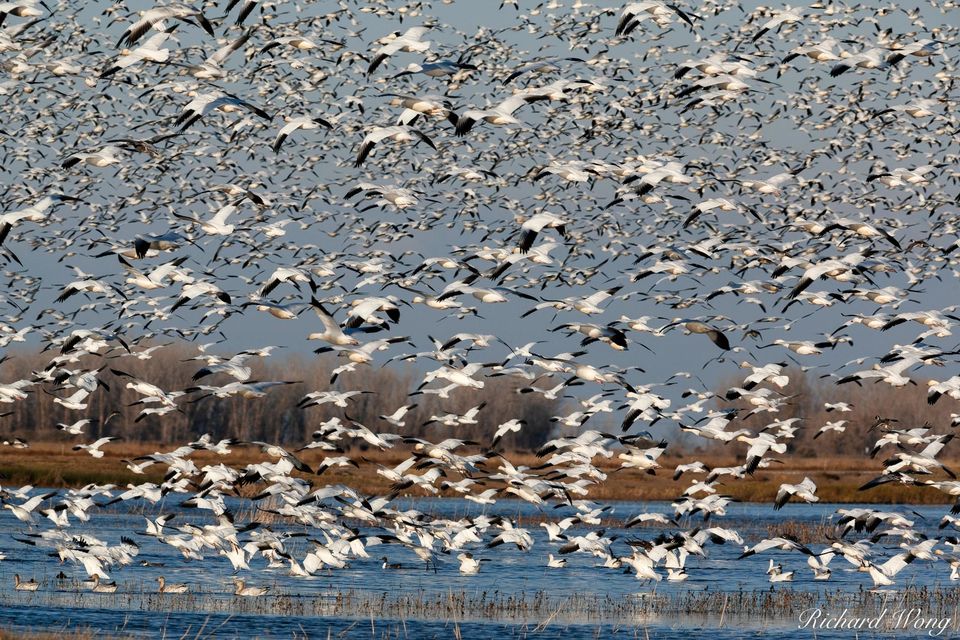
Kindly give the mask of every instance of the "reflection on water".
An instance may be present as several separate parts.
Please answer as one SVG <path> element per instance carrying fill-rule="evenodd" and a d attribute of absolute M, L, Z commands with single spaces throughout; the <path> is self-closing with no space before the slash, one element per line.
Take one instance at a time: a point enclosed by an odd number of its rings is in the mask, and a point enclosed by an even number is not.
<path fill-rule="evenodd" d="M 144 529 L 143 516 L 121 510 L 72 529 L 113 543 L 132 534 L 141 548 L 134 565 L 110 571 L 119 586 L 117 594 L 93 594 L 78 582 L 86 577 L 82 568 L 50 557 L 51 549 L 19 543 L 25 533 L 6 520 L 2 548 L 9 559 L 0 564 L 0 579 L 6 587 L 0 593 L 0 626 L 19 628 L 85 628 L 144 637 L 202 637 L 216 629 L 216 636 L 311 637 L 396 637 L 572 637 L 681 637 L 709 628 L 717 639 L 763 632 L 764 637 L 794 637 L 815 632 L 797 630 L 800 612 L 815 606 L 836 614 L 848 607 L 870 616 L 914 604 L 938 619 L 953 615 L 957 602 L 946 562 L 916 562 L 899 575 L 897 588 L 873 593 L 869 577 L 838 558 L 831 581 L 815 582 L 802 554 L 777 551 L 738 561 L 742 549 L 731 545 L 708 545 L 708 556 L 688 561 L 689 580 L 682 583 L 638 581 L 631 570 L 601 568 L 593 555 L 570 554 L 566 569 L 547 569 L 545 556 L 557 553 L 559 543 L 550 543 L 536 522 L 539 512 L 527 503 L 500 501 L 486 513 L 511 515 L 534 531 L 536 543 L 528 553 L 509 546 L 474 550 L 475 556 L 490 559 L 476 576 L 461 576 L 456 558 L 443 557 L 431 568 L 400 544 L 369 547 L 370 559 L 355 559 L 345 570 L 326 570 L 307 578 L 289 576 L 287 568 L 269 568 L 260 556 L 243 575 L 249 584 L 270 587 L 270 595 L 258 599 L 233 597 L 233 572 L 227 559 L 208 552 L 202 561 L 184 559 L 178 552 L 148 536 L 133 534 Z M 748 544 L 768 535 L 767 527 L 788 519 L 819 525 L 823 506 L 791 505 L 777 514 L 766 505 L 734 505 L 722 524 L 738 528 Z M 622 530 L 613 525 L 640 511 L 667 511 L 670 505 L 617 503 L 607 535 L 616 536 L 614 553 L 626 556 L 631 540 L 652 538 L 670 529 L 654 527 Z M 467 501 L 418 499 L 399 505 L 446 518 L 478 514 L 483 508 Z M 934 536 L 942 507 L 910 507 L 919 529 Z M 769 557 L 796 573 L 794 583 L 771 585 L 764 573 Z M 157 594 L 157 578 L 162 575 L 169 582 L 189 583 L 191 592 L 184 595 Z M 13 591 L 13 572 L 41 581 L 41 589 L 34 593 Z M 302 557 L 311 544 L 306 537 L 293 537 L 287 546 L 294 557 Z M 385 555 L 402 568 L 384 571 L 380 557 Z M 273 522 L 274 530 L 296 533 L 300 529 Z M 168 503 L 163 510 L 179 514 L 178 506 Z M 816 637 L 831 637 L 828 629 L 817 629 Z M 196 511 L 182 517 L 196 523 Z M 836 631 L 837 637 L 849 637 L 850 631 Z M 913 630 L 896 629 L 897 638 Z"/>

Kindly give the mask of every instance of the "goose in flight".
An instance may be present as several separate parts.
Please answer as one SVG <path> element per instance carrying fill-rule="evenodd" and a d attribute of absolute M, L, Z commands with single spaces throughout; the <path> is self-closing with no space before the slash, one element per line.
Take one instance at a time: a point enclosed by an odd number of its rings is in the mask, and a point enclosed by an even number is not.
<path fill-rule="evenodd" d="M 87 293 L 108 294 L 112 292 L 116 292 L 122 296 L 122 294 L 105 281 L 97 279 L 90 275 L 76 268 L 74 268 L 79 279 L 67 284 L 56 299 L 56 303 L 62 303 L 72 296 L 78 293 Z"/>
<path fill-rule="evenodd" d="M 808 566 L 814 571 L 814 580 L 827 580 L 832 576 L 832 571 L 829 567 L 831 560 L 838 555 L 829 547 L 819 554 L 808 556 L 807 560 Z"/>
<path fill-rule="evenodd" d="M 304 473 L 312 473 L 311 468 L 296 456 L 278 445 L 260 441 L 253 441 L 249 443 L 259 446 L 262 452 L 268 455 L 288 462 L 293 468 Z"/>
<path fill-rule="evenodd" d="M 813 439 L 816 439 L 829 432 L 844 433 L 846 429 L 845 425 L 849 421 L 845 420 L 838 420 L 836 421 L 828 421 L 814 434 Z"/>
<path fill-rule="evenodd" d="M 240 11 L 237 15 L 235 25 L 241 26 L 260 2 L 260 0 L 243 0 L 243 4 Z M 241 1 L 239 0 L 228 0 L 224 13 L 229 14 L 232 9 Z"/>
<path fill-rule="evenodd" d="M 795 48 L 786 56 L 782 59 L 781 63 L 786 64 L 800 56 L 804 56 L 818 62 L 835 61 L 840 59 L 838 55 L 833 52 L 834 48 L 838 46 L 838 42 L 835 38 L 829 37 L 817 43 L 804 45 Z"/>
<path fill-rule="evenodd" d="M 395 78 L 413 74 L 422 74 L 434 78 L 438 78 L 446 76 L 453 76 L 463 71 L 471 70 L 476 71 L 478 67 L 460 60 L 456 61 L 448 60 L 435 60 L 435 61 L 416 63 L 411 63 L 402 71 L 392 77 Z"/>
<path fill-rule="evenodd" d="M 221 47 L 199 64 L 186 67 L 188 71 L 194 77 L 207 80 L 227 77 L 227 73 L 222 66 L 231 55 L 245 46 L 253 34 L 255 30 L 251 28 L 247 30 L 237 38 L 229 41 Z"/>
<path fill-rule="evenodd" d="M 675 319 L 670 323 L 661 328 L 657 333 L 662 333 L 673 326 L 682 325 L 687 333 L 700 334 L 706 335 L 716 346 L 725 351 L 731 350 L 731 346 L 728 338 L 721 330 L 711 325 L 696 319 Z"/>
<path fill-rule="evenodd" d="M 120 263 L 129 274 L 125 281 L 128 283 L 146 290 L 151 290 L 163 288 L 167 286 L 166 280 L 169 278 L 173 280 L 177 278 L 178 267 L 188 258 L 181 257 L 156 267 L 147 274 L 132 266 L 122 255 L 118 254 L 118 259 Z"/>
<path fill-rule="evenodd" d="M 12 1 L 0 3 L 0 25 L 2 25 L 8 15 L 12 15 L 24 18 L 40 18 L 44 13 L 39 9 L 37 5 L 42 3 L 38 0 L 14 0 Z"/>
<path fill-rule="evenodd" d="M 207 295 L 214 298 L 223 304 L 231 304 L 232 301 L 230 295 L 222 290 L 215 284 L 205 281 L 197 281 L 185 285 L 182 290 L 180 297 L 170 309 L 171 314 L 182 306 L 201 296 Z"/>
<path fill-rule="evenodd" d="M 752 547 L 745 547 L 744 552 L 740 555 L 738 559 L 742 559 L 757 554 L 772 550 L 795 551 L 799 551 L 807 555 L 813 555 L 812 551 L 794 537 L 789 535 L 777 537 L 762 540 Z"/>
<path fill-rule="evenodd" d="M 396 428 L 401 428 L 405 426 L 404 418 L 406 414 L 414 409 L 419 405 L 415 404 L 408 404 L 400 407 L 391 414 L 387 415 L 380 415 L 379 418 L 385 421 L 392 426 Z"/>
<path fill-rule="evenodd" d="M 943 99 L 918 98 L 906 104 L 894 105 L 875 111 L 874 116 L 879 117 L 889 113 L 902 113 L 914 118 L 925 118 L 937 115 L 935 108 Z"/>
<path fill-rule="evenodd" d="M 514 418 L 502 423 L 495 428 L 494 435 L 491 444 L 492 447 L 496 447 L 503 437 L 511 433 L 519 433 L 523 427 L 527 424 L 527 420 Z"/>
<path fill-rule="evenodd" d="M 133 66 L 144 60 L 159 63 L 167 62 L 170 56 L 170 50 L 161 47 L 169 40 L 175 40 L 168 32 L 161 32 L 152 36 L 144 43 L 133 50 L 123 49 L 118 57 L 99 74 L 100 79 L 108 78 L 118 72 Z"/>
<path fill-rule="evenodd" d="M 271 41 L 258 51 L 262 54 L 282 46 L 288 46 L 298 51 L 307 51 L 317 49 L 318 45 L 312 39 L 299 35 L 278 38 Z M 321 42 L 339 47 L 343 47 L 344 43 L 331 40 L 321 39 L 317 40 Z"/>
<path fill-rule="evenodd" d="M 864 221 L 847 218 L 838 218 L 833 222 L 825 226 L 816 235 L 822 236 L 836 229 L 840 229 L 848 231 L 865 238 L 876 238 L 881 237 L 885 239 L 898 250 L 901 250 L 901 245 L 893 235 L 881 227 L 876 226 Z"/>
<path fill-rule="evenodd" d="M 877 181 L 891 188 L 909 185 L 926 185 L 931 181 L 927 174 L 931 173 L 933 170 L 942 166 L 941 164 L 928 164 L 911 169 L 904 167 L 898 167 L 891 170 L 887 170 L 882 168 L 871 172 L 867 177 L 867 182 Z"/>
<path fill-rule="evenodd" d="M 239 381 L 244 381 L 248 380 L 252 374 L 252 369 L 245 364 L 252 354 L 242 352 L 233 356 L 228 360 L 222 360 L 214 362 L 210 362 L 193 374 L 192 380 L 196 381 L 206 376 L 221 373 L 229 375 Z"/>
<path fill-rule="evenodd" d="M 529 73 L 538 73 L 542 74 L 562 72 L 562 67 L 557 63 L 566 62 L 573 62 L 586 63 L 587 61 L 581 58 L 575 57 L 541 57 L 522 63 L 514 68 L 511 72 L 502 82 L 505 86 L 522 75 Z"/>
<path fill-rule="evenodd" d="M 348 406 L 347 401 L 351 398 L 375 392 L 365 391 L 348 391 L 344 392 L 330 391 L 316 391 L 308 393 L 298 402 L 297 406 L 302 409 L 317 406 L 321 406 L 328 403 L 338 407 L 346 408 Z"/>
<path fill-rule="evenodd" d="M 88 452 L 93 458 L 102 458 L 106 454 L 100 448 L 109 443 L 120 439 L 119 437 L 113 436 L 107 436 L 101 438 L 90 444 L 78 444 L 73 446 L 73 450 L 78 451 L 83 450 Z"/>
<path fill-rule="evenodd" d="M 734 203 L 725 198 L 711 198 L 695 205 L 692 212 L 685 218 L 682 224 L 682 228 L 687 228 L 691 223 L 703 214 L 716 210 L 728 212 L 729 211 L 738 211 L 744 209 L 756 218 L 759 222 L 763 223 L 762 219 L 756 211 L 751 207 Z"/>
<path fill-rule="evenodd" d="M 690 71 L 695 69 L 707 76 L 727 75 L 732 76 L 756 76 L 756 70 L 746 65 L 746 59 L 721 53 L 712 54 L 705 59 L 695 60 L 688 60 L 680 64 L 674 74 L 674 79 L 679 79 L 685 76 Z"/>
<path fill-rule="evenodd" d="M 249 111 L 267 121 L 272 120 L 271 116 L 262 109 L 231 94 L 217 91 L 201 94 L 192 91 L 188 94 L 193 98 L 184 108 L 180 115 L 176 118 L 175 123 L 181 133 L 207 115 L 217 110 L 227 113 L 238 111 L 242 109 Z"/>
<path fill-rule="evenodd" d="M 379 312 L 385 313 L 390 322 L 399 323 L 400 319 L 400 310 L 397 305 L 402 301 L 391 295 L 389 296 L 372 296 L 354 299 L 347 311 L 346 327 L 353 329 L 361 328 L 365 324 L 375 327 L 387 328 L 390 323 L 375 314 Z"/>
<path fill-rule="evenodd" d="M 794 8 L 789 5 L 780 10 L 771 10 L 772 15 L 754 35 L 751 40 L 755 42 L 772 30 L 780 30 L 786 24 L 793 24 L 802 21 L 804 17 L 804 12 L 802 8 Z"/>
<path fill-rule="evenodd" d="M 424 95 L 383 94 L 391 97 L 390 104 L 404 109 L 398 119 L 398 125 L 412 125 L 421 115 L 446 118 L 451 124 L 456 125 L 458 118 L 457 114 L 453 111 L 451 103 L 442 96 L 429 94 Z"/>
<path fill-rule="evenodd" d="M 286 118 L 286 123 L 280 130 L 271 147 L 274 153 L 278 153 L 281 146 L 288 136 L 299 129 L 306 130 L 317 129 L 322 126 L 328 129 L 332 129 L 332 124 L 328 121 L 320 117 L 303 116 L 295 118 Z"/>
<path fill-rule="evenodd" d="M 956 480 L 956 474 L 943 463 L 935 458 L 953 438 L 955 434 L 947 434 L 938 437 L 925 447 L 922 451 L 914 453 L 906 451 L 897 451 L 889 459 L 884 462 L 885 467 L 884 476 L 893 477 L 905 470 L 923 474 L 930 474 L 932 469 L 940 469 Z"/>
<path fill-rule="evenodd" d="M 307 283 L 310 287 L 311 291 L 316 292 L 317 286 L 312 277 L 308 271 L 298 267 L 279 267 L 274 270 L 258 293 L 261 297 L 269 295 L 276 287 L 285 282 L 292 284 L 300 291 L 299 282 Z"/>
<path fill-rule="evenodd" d="M 94 420 L 88 418 L 79 420 L 71 424 L 59 423 L 56 425 L 59 430 L 69 435 L 83 435 L 84 433 L 83 428 Z"/>
<path fill-rule="evenodd" d="M 0 246 L 4 242 L 14 225 L 21 221 L 40 222 L 46 219 L 48 211 L 56 204 L 62 202 L 80 202 L 80 198 L 59 194 L 45 196 L 32 205 L 21 209 L 0 214 Z"/>
<path fill-rule="evenodd" d="M 780 485 L 774 503 L 774 509 L 778 510 L 784 506 L 791 497 L 796 497 L 807 502 L 816 502 L 820 499 L 814 494 L 817 488 L 813 481 L 806 477 L 799 483 L 795 485 L 786 483 Z"/>
<path fill-rule="evenodd" d="M 371 152 L 376 144 L 385 140 L 392 140 L 398 142 L 424 142 L 436 152 L 437 148 L 433 141 L 424 133 L 411 127 L 402 125 L 396 125 L 387 127 L 375 127 L 366 134 L 360 146 L 354 166 L 359 168 Z"/>
<path fill-rule="evenodd" d="M 439 424 L 452 427 L 467 425 L 477 424 L 477 417 L 479 413 L 486 405 L 486 400 L 478 405 L 471 408 L 463 414 L 449 413 L 441 415 L 433 415 L 426 421 L 422 424 L 425 426 L 432 424 Z"/>
<path fill-rule="evenodd" d="M 190 387 L 183 391 L 169 392 L 168 396 L 171 400 L 179 395 L 201 391 L 219 398 L 225 398 L 236 396 L 249 399 L 264 397 L 270 389 L 293 384 L 298 384 L 300 381 L 234 381 L 220 387 L 202 385 L 195 387 Z M 174 410 L 175 406 L 163 407 Z"/>
<path fill-rule="evenodd" d="M 642 196 L 648 193 L 662 182 L 666 182 L 676 184 L 689 184 L 693 182 L 693 178 L 684 174 L 684 166 L 678 162 L 672 161 L 640 174 L 635 174 L 628 177 L 624 180 L 624 184 L 628 184 L 635 180 L 639 180 L 640 186 L 638 190 L 638 195 Z"/>
<path fill-rule="evenodd" d="M 831 77 L 836 77 L 855 67 L 870 69 L 882 68 L 888 65 L 883 54 L 883 50 L 878 48 L 873 48 L 857 54 L 851 54 L 845 51 L 840 54 L 841 61 L 833 66 L 830 72 Z"/>
<path fill-rule="evenodd" d="M 495 125 L 521 125 L 521 121 L 512 114 L 520 108 L 531 102 L 544 99 L 542 95 L 530 96 L 518 94 L 510 97 L 495 106 L 485 109 L 473 109 L 467 110 L 460 114 L 455 124 L 455 136 L 464 137 L 474 126 L 477 122 L 482 121 Z"/>
<path fill-rule="evenodd" d="M 135 43 L 152 28 L 168 19 L 176 19 L 191 24 L 196 20 L 200 27 L 211 36 L 215 36 L 213 27 L 201 10 L 192 7 L 184 3 L 172 3 L 162 7 L 157 7 L 141 12 L 140 18 L 126 29 L 118 42 L 117 46 L 128 46 Z"/>
<path fill-rule="evenodd" d="M 622 286 L 617 286 L 595 292 L 585 297 L 570 297 L 559 300 L 547 300 L 538 304 L 520 316 L 525 317 L 540 309 L 549 308 L 574 311 L 590 315 L 602 314 L 605 309 L 599 305 L 614 297 L 621 290 Z M 625 335 L 622 341 L 618 336 L 614 342 L 616 329 L 609 327 L 602 329 L 598 327 L 597 340 L 601 336 L 609 338 L 612 346 L 616 340 L 621 348 L 626 348 Z M 557 330 L 566 328 L 583 333 L 589 338 L 594 331 L 593 327 L 585 324 L 571 323 L 559 326 Z M 582 346 L 590 342 L 586 341 Z"/>
<path fill-rule="evenodd" d="M 79 152 L 71 155 L 60 165 L 65 169 L 81 163 L 100 168 L 121 162 L 121 157 L 117 154 L 121 151 L 118 147 L 110 145 L 91 152 Z"/>
<path fill-rule="evenodd" d="M 627 4 L 624 8 L 615 31 L 615 36 L 628 36 L 646 19 L 652 19 L 661 27 L 668 26 L 673 15 L 677 16 L 692 28 L 694 27 L 691 17 L 676 5 L 658 0 L 647 0 L 640 2 L 634 2 Z"/>
<path fill-rule="evenodd" d="M 360 344 L 358 340 L 344 331 L 316 298 L 312 296 L 311 301 L 311 305 L 324 327 L 324 331 L 319 333 L 312 333 L 306 338 L 309 340 L 321 340 L 329 343 L 333 345 L 344 346 L 356 346 Z"/>
<path fill-rule="evenodd" d="M 530 217 L 523 221 L 521 227 L 521 232 L 519 244 L 520 252 L 525 254 L 530 251 L 539 233 L 545 229 L 550 228 L 555 229 L 564 238 L 566 238 L 566 226 L 571 222 L 560 216 L 547 212 L 541 212 Z"/>
<path fill-rule="evenodd" d="M 31 497 L 20 504 L 13 504 L 5 501 L 2 508 L 10 510 L 13 515 L 19 520 L 28 524 L 32 524 L 36 521 L 34 512 L 41 503 L 55 496 L 57 492 L 50 492 Z"/>
<path fill-rule="evenodd" d="M 125 257 L 130 258 L 143 259 L 153 252 L 154 256 L 157 252 L 164 251 L 172 251 L 177 249 L 183 242 L 196 246 L 193 240 L 174 231 L 170 231 L 162 234 L 154 234 L 138 235 L 134 240 L 134 246 L 133 250 L 125 249 L 120 253 Z"/>
<path fill-rule="evenodd" d="M 392 55 L 402 51 L 409 52 L 424 53 L 428 51 L 431 45 L 430 41 L 422 40 L 432 27 L 427 25 L 422 25 L 409 28 L 401 34 L 397 32 L 386 37 L 388 41 L 377 50 L 367 69 L 367 75 L 371 74 L 385 61 Z"/>
<path fill-rule="evenodd" d="M 848 254 L 840 258 L 830 258 L 814 263 L 806 263 L 806 268 L 799 281 L 787 296 L 787 300 L 792 300 L 816 281 L 822 278 L 830 278 L 842 282 L 858 281 L 860 274 L 864 274 L 866 269 L 860 265 L 874 252 L 870 249 L 865 249 L 860 252 Z"/>
<path fill-rule="evenodd" d="M 881 564 L 877 564 L 868 560 L 864 560 L 859 570 L 869 574 L 875 587 L 884 586 L 890 586 L 896 583 L 894 578 L 909 564 L 918 557 L 908 552 L 902 552 L 891 557 Z"/>
<path fill-rule="evenodd" d="M 909 44 L 897 47 L 886 59 L 886 63 L 890 65 L 896 65 L 908 56 L 913 56 L 922 58 L 926 58 L 939 54 L 943 45 L 941 41 L 926 39 L 922 39 Z"/>

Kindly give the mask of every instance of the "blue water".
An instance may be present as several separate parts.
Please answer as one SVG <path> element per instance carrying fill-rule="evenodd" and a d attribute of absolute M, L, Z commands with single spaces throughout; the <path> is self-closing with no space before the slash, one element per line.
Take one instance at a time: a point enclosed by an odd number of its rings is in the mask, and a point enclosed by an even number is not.
<path fill-rule="evenodd" d="M 86 628 L 104 633 L 147 638 L 212 637 L 395 637 L 534 638 L 651 637 L 680 638 L 710 630 L 713 637 L 851 637 L 852 630 L 797 629 L 804 600 L 794 610 L 766 612 L 760 620 L 732 609 L 723 612 L 724 627 L 718 631 L 720 611 L 703 611 L 697 615 L 664 613 L 633 618 L 622 611 L 604 615 L 603 608 L 629 599 L 739 592 L 854 593 L 873 588 L 869 577 L 839 558 L 833 561 L 833 578 L 827 582 L 815 582 L 802 554 L 777 551 L 739 560 L 740 546 L 707 544 L 707 558 L 690 557 L 687 566 L 690 578 L 684 583 L 638 581 L 632 571 L 602 568 L 594 556 L 570 553 L 566 569 L 547 569 L 546 554 L 557 554 L 559 543 L 551 543 L 533 519 L 540 514 L 535 506 L 505 499 L 484 511 L 517 519 L 534 534 L 535 546 L 526 553 L 506 544 L 494 549 L 474 548 L 474 556 L 490 559 L 476 576 L 461 576 L 456 559 L 443 556 L 429 569 L 408 548 L 393 544 L 368 547 L 369 559 L 356 558 L 343 570 L 324 570 L 309 578 L 291 577 L 285 568 L 272 568 L 258 555 L 242 576 L 250 584 L 271 587 L 265 598 L 237 598 L 232 595 L 234 574 L 228 561 L 207 550 L 203 561 L 187 561 L 175 550 L 151 537 L 135 534 L 144 530 L 143 516 L 120 509 L 74 525 L 71 532 L 94 535 L 113 545 L 123 536 L 134 537 L 142 548 L 133 565 L 108 569 L 119 585 L 117 594 L 94 594 L 77 583 L 86 577 L 82 567 L 58 561 L 50 548 L 19 543 L 26 533 L 13 518 L 0 518 L 0 549 L 8 558 L 0 564 L 0 605 L 0 628 L 52 630 Z M 337 594 L 359 594 L 368 601 L 408 597 L 441 601 L 449 594 L 461 594 L 471 602 L 542 598 L 552 599 L 551 605 L 529 613 L 487 614 L 473 606 L 462 612 L 422 615 L 405 611 L 401 620 L 394 611 L 345 606 L 330 616 Z M 788 519 L 817 524 L 836 507 L 825 505 L 789 505 L 777 513 L 767 505 L 734 504 L 726 517 L 710 524 L 736 528 L 749 545 L 768 535 L 767 527 Z M 947 562 L 916 562 L 906 568 L 887 592 L 893 604 L 900 588 L 951 587 Z M 396 505 L 445 518 L 473 516 L 485 508 L 457 499 L 414 499 Z M 625 530 L 607 527 L 607 536 L 618 536 L 612 548 L 616 555 L 629 555 L 629 540 L 650 539 L 675 527 L 642 527 Z M 917 529 L 933 536 L 945 507 L 888 507 L 915 519 Z M 644 511 L 669 512 L 669 503 L 617 503 L 609 517 L 612 524 Z M 178 514 L 169 526 L 186 523 L 205 524 L 210 515 L 180 509 L 170 497 L 161 510 Z M 793 583 L 770 585 L 765 572 L 770 558 L 797 573 Z M 170 582 L 187 582 L 192 593 L 184 596 L 156 594 L 156 578 L 162 574 Z M 564 607 L 566 597 L 591 596 L 600 608 L 585 616 Z M 13 573 L 42 582 L 35 594 L 13 591 Z M 306 538 L 290 538 L 287 545 L 294 557 L 302 558 L 311 545 Z M 874 545 L 877 554 L 894 555 L 899 539 L 887 538 Z M 401 570 L 382 570 L 380 556 L 402 564 Z M 273 530 L 297 532 L 303 529 L 273 522 Z M 896 629 L 894 635 L 901 638 L 914 630 Z M 560 508 L 549 515 L 555 520 L 564 514 Z M 699 521 L 680 523 L 689 530 Z"/>

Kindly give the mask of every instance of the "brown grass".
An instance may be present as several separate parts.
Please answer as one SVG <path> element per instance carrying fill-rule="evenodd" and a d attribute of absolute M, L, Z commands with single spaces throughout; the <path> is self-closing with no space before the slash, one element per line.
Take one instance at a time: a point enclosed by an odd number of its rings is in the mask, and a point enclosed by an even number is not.
<path fill-rule="evenodd" d="M 796 483 L 808 475 L 817 485 L 821 502 L 840 502 L 939 504 L 951 501 L 937 490 L 890 484 L 862 492 L 856 489 L 881 473 L 882 463 L 855 457 L 820 458 L 792 459 L 788 463 L 757 471 L 754 476 L 741 480 L 726 478 L 718 488 L 720 492 L 748 502 L 772 502 L 781 483 Z M 136 475 L 127 470 L 122 460 L 174 448 L 156 444 L 113 443 L 105 446 L 106 456 L 98 461 L 84 452 L 72 452 L 69 442 L 41 442 L 24 449 L 0 448 L 0 485 L 31 485 L 57 488 L 82 486 L 89 483 L 125 485 L 129 483 L 161 481 L 165 466 L 160 464 L 148 468 L 146 475 Z M 618 470 L 616 459 L 597 459 L 593 462 L 608 475 L 607 480 L 590 487 L 589 498 L 600 500 L 658 501 L 676 499 L 695 476 L 686 475 L 676 482 L 672 480 L 672 471 L 676 464 L 690 459 L 665 455 L 656 475 L 643 474 L 633 470 Z M 318 476 L 307 476 L 314 485 L 344 483 L 367 494 L 383 495 L 390 492 L 390 482 L 376 473 L 377 465 L 393 467 L 409 456 L 408 449 L 399 447 L 391 450 L 352 450 L 348 453 L 361 467 L 335 467 Z M 196 452 L 191 456 L 198 467 L 223 462 L 236 467 L 267 459 L 255 446 L 235 446 L 228 457 L 205 452 Z M 537 466 L 544 461 L 530 454 L 504 454 L 515 465 Z M 700 456 L 709 467 L 733 466 L 741 462 L 733 457 Z M 304 461 L 314 467 L 325 455 L 318 450 L 307 450 L 300 453 Z M 494 472 L 499 462 L 495 458 L 487 462 L 487 471 Z M 409 489 L 404 495 L 428 495 L 421 490 Z M 957 461 L 946 460 L 948 466 L 960 467 Z M 455 496 L 455 492 L 443 491 L 440 495 Z"/>

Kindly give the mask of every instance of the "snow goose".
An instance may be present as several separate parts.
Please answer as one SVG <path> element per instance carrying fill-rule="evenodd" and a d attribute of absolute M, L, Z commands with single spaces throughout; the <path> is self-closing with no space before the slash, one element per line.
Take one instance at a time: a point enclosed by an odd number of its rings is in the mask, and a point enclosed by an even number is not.
<path fill-rule="evenodd" d="M 386 41 L 376 52 L 367 69 L 367 75 L 371 74 L 385 61 L 391 56 L 401 51 L 423 53 L 429 50 L 431 42 L 422 39 L 433 28 L 429 25 L 422 25 L 409 28 L 402 34 L 398 32 L 387 36 Z"/>
<path fill-rule="evenodd" d="M 369 155 L 376 144 L 385 140 L 392 140 L 398 142 L 423 142 L 436 151 L 437 147 L 431 139 L 424 133 L 411 127 L 402 125 L 397 125 L 386 127 L 375 127 L 366 134 L 360 146 L 354 166 L 359 168 Z"/>
<path fill-rule="evenodd" d="M 196 9 L 184 3 L 172 3 L 162 7 L 157 7 L 141 12 L 140 18 L 126 29 L 118 42 L 118 46 L 134 44 L 153 27 L 167 19 L 173 18 L 192 24 L 192 19 L 196 19 L 199 24 L 209 35 L 214 36 L 214 29 L 201 10 Z"/>

